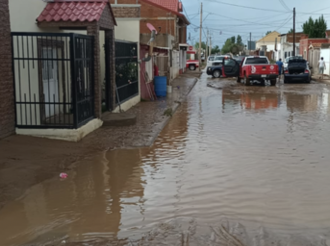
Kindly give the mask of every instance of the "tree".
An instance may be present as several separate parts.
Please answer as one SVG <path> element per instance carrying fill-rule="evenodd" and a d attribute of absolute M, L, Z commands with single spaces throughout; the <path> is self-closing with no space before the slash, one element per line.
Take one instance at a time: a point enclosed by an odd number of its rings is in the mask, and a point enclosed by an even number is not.
<path fill-rule="evenodd" d="M 202 41 L 202 43 L 201 48 L 205 50 L 206 48 L 206 43 Z M 195 49 L 198 50 L 199 48 L 199 42 L 196 42 L 195 45 Z"/>
<path fill-rule="evenodd" d="M 293 29 L 291 28 L 288 32 L 288 34 L 293 33 Z"/>
<path fill-rule="evenodd" d="M 237 37 L 237 42 L 236 40 L 237 45 L 241 46 L 245 46 L 244 45 L 242 41 L 242 38 L 239 34 Z"/>
<path fill-rule="evenodd" d="M 235 36 L 227 39 L 221 50 L 221 52 L 222 54 L 231 53 L 235 55 L 240 54 L 238 53 L 244 49 L 244 45 L 242 39 L 242 38 L 239 34 L 237 37 L 237 40 Z"/>
<path fill-rule="evenodd" d="M 273 32 L 271 31 L 267 31 L 266 34 L 266 36 L 271 33 Z"/>
<path fill-rule="evenodd" d="M 220 49 L 218 45 L 216 45 L 216 46 L 212 48 L 211 54 L 215 54 L 220 53 Z"/>
<path fill-rule="evenodd" d="M 309 38 L 325 38 L 325 32 L 327 29 L 327 25 L 323 15 L 317 19 L 313 20 L 311 16 L 302 26 L 303 32 L 303 33 L 308 35 Z"/>
<path fill-rule="evenodd" d="M 232 38 L 228 38 L 223 46 L 221 50 L 221 53 L 224 54 L 231 52 L 231 48 L 233 44 L 232 42 Z"/>

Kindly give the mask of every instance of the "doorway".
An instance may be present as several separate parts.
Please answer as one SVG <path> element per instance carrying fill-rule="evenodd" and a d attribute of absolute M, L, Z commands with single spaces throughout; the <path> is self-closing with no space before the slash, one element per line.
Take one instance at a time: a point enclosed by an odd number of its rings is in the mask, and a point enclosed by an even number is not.
<path fill-rule="evenodd" d="M 45 117 L 48 118 L 53 116 L 59 113 L 59 92 L 58 71 L 57 62 L 54 62 L 54 60 L 57 60 L 57 52 L 55 48 L 45 47 L 42 50 L 42 71 L 43 89 L 45 108 Z"/>

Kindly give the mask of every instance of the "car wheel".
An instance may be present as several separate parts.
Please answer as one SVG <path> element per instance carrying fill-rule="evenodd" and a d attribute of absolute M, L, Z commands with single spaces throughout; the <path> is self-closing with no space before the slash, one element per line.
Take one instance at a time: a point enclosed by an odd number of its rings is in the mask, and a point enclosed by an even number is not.
<path fill-rule="evenodd" d="M 196 70 L 196 66 L 194 65 L 189 65 L 189 69 L 192 71 Z"/>
<path fill-rule="evenodd" d="M 250 80 L 245 74 L 244 77 L 244 82 L 246 86 L 250 86 L 251 85 Z"/>
<path fill-rule="evenodd" d="M 213 77 L 216 78 L 220 78 L 221 74 L 219 70 L 215 70 L 214 72 L 213 70 Z"/>
<path fill-rule="evenodd" d="M 239 77 L 237 77 L 237 83 L 240 83 L 241 82 L 241 78 Z"/>
<path fill-rule="evenodd" d="M 272 79 L 271 81 L 270 79 L 271 86 L 275 86 L 276 84 L 276 79 Z"/>

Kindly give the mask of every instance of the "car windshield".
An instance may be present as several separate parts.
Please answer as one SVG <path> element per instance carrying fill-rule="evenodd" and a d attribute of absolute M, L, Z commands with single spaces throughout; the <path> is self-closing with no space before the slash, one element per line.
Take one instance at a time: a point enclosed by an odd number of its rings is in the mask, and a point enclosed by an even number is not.
<path fill-rule="evenodd" d="M 237 61 L 242 61 L 244 58 L 244 56 L 237 56 L 239 57 L 235 57 L 233 58 Z"/>
<path fill-rule="evenodd" d="M 214 57 L 209 57 L 208 59 L 209 61 L 213 61 L 214 59 Z"/>
<path fill-rule="evenodd" d="M 216 61 L 221 60 L 221 62 L 224 58 L 225 57 L 215 57 L 214 61 L 215 60 L 218 60 Z"/>
<path fill-rule="evenodd" d="M 307 63 L 307 61 L 303 59 L 295 58 L 297 59 L 290 59 L 288 63 L 290 64 L 291 63 L 298 63 L 296 62 L 301 63 Z"/>
<path fill-rule="evenodd" d="M 287 57 L 285 61 L 287 63 L 291 60 L 304 60 L 303 57 L 299 56 L 296 56 L 292 57 Z"/>
<path fill-rule="evenodd" d="M 246 61 L 245 65 L 246 64 L 268 64 L 268 62 L 267 58 L 257 57 L 253 57 L 255 58 L 247 58 Z"/>

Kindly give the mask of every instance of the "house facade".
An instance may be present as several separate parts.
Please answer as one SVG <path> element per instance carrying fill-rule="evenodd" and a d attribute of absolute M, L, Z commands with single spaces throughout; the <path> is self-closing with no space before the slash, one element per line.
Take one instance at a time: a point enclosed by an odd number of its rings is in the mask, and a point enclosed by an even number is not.
<path fill-rule="evenodd" d="M 116 23 L 111 6 L 108 0 L 96 0 L 92 2 L 82 1 L 57 1 L 48 2 L 37 0 L 24 1 L 12 0 L 9 3 L 9 12 L 11 17 L 10 28 L 12 33 L 13 57 L 14 96 L 16 133 L 26 135 L 73 141 L 77 141 L 102 125 L 102 116 L 103 108 L 109 111 L 114 110 L 116 106 L 115 68 L 114 29 Z M 105 67 L 105 71 L 101 72 L 101 63 Z M 106 90 L 104 98 L 101 90 Z M 20 13 L 20 18 L 17 18 L 17 13 Z M 21 11 L 23 8 L 30 11 Z"/>
<path fill-rule="evenodd" d="M 299 54 L 305 59 L 309 62 L 310 67 L 312 67 L 314 73 L 318 74 L 318 60 L 319 62 L 321 56 L 324 56 L 326 63 L 329 64 L 329 61 L 330 57 L 328 57 L 328 44 L 330 44 L 330 39 L 328 38 L 309 38 L 308 35 L 302 35 L 301 39 L 300 40 L 300 49 Z M 330 35 L 330 30 L 326 31 L 327 35 Z M 326 74 L 329 74 L 328 68 L 326 72 Z"/>
<path fill-rule="evenodd" d="M 117 94 L 117 106 L 113 112 L 118 112 L 121 110 L 125 111 L 140 102 L 141 95 L 140 84 L 141 86 L 140 67 L 139 63 L 140 57 L 140 48 L 139 50 L 140 42 L 140 19 L 141 5 L 136 1 L 128 1 L 112 0 L 110 1 L 117 24 L 115 31 L 116 49 L 115 53 L 116 55 L 115 62 Z M 122 72 L 123 69 L 127 69 L 127 67 L 130 67 L 131 73 Z M 127 49 L 131 51 L 127 55 L 126 53 Z"/>
<path fill-rule="evenodd" d="M 279 52 L 279 58 L 281 58 L 283 60 L 288 57 L 293 56 L 293 34 L 281 34 L 280 37 L 281 50 Z M 298 55 L 299 55 L 300 51 L 299 46 L 300 48 L 300 40 L 303 35 L 303 33 L 296 33 L 295 48 L 296 46 L 295 54 Z"/>
<path fill-rule="evenodd" d="M 0 36 L 0 56 L 1 60 L 0 71 L 0 139 L 9 136 L 15 132 L 15 120 L 14 97 L 14 91 L 12 69 L 11 37 L 10 22 L 10 18 L 9 11 L 8 0 L 0 0 L 0 19 L 1 23 L 0 28 L 1 35 Z"/>
<path fill-rule="evenodd" d="M 273 56 L 272 58 L 273 60 L 277 60 L 280 56 L 279 56 L 281 48 L 281 40 L 280 33 L 279 33 L 275 31 L 270 33 L 256 42 L 256 49 L 261 51 L 262 52 L 273 52 Z"/>
<path fill-rule="evenodd" d="M 158 33 L 156 37 L 156 47 L 165 47 L 169 50 L 168 55 L 168 66 L 169 70 L 168 79 L 170 81 L 177 77 L 179 74 L 184 72 L 186 68 L 187 42 L 187 27 L 190 23 L 182 12 L 183 12 L 183 4 L 177 0 L 170 0 L 166 1 L 158 0 L 138 0 L 141 4 L 141 19 L 140 26 L 141 36 L 140 40 L 142 44 L 147 44 L 150 39 L 150 31 L 146 24 L 150 23 L 155 27 Z"/>
<path fill-rule="evenodd" d="M 167 76 L 169 82 L 177 76 L 185 71 L 186 67 L 186 54 L 187 46 L 186 41 L 188 21 L 182 13 L 183 4 L 176 0 L 163 1 L 157 0 L 111 0 L 112 7 L 118 24 L 118 33 L 116 27 L 116 39 L 132 41 L 133 35 L 136 39 L 136 32 L 139 32 L 137 39 L 139 40 L 139 56 L 140 60 L 139 71 L 140 88 L 139 95 L 143 100 L 149 100 L 153 98 L 152 92 L 154 87 L 152 83 L 154 76 L 154 65 L 158 66 L 159 76 Z M 155 27 L 157 33 L 154 42 L 150 48 L 151 32 L 149 24 Z M 124 28 L 120 28 L 123 23 L 128 23 Z"/>

